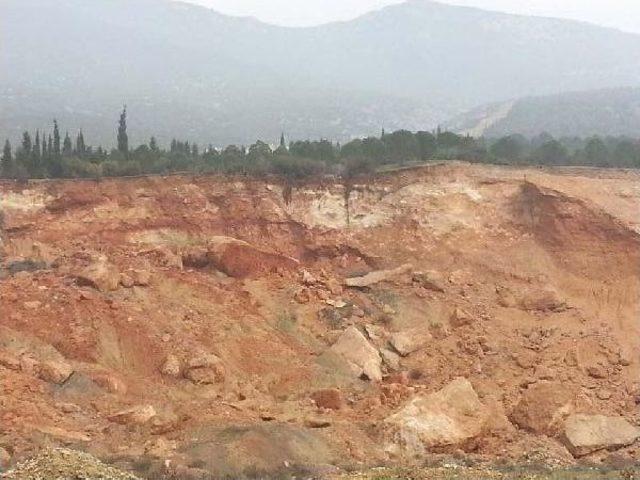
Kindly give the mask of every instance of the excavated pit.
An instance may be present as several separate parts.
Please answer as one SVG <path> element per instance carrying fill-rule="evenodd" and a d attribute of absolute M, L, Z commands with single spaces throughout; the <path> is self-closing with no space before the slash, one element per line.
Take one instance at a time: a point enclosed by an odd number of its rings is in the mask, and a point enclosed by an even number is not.
<path fill-rule="evenodd" d="M 580 462 L 584 451 L 592 462 L 635 461 L 640 455 L 638 441 L 596 447 L 568 445 L 562 428 L 570 415 L 600 415 L 630 424 L 630 437 L 640 423 L 640 237 L 636 215 L 640 208 L 640 174 L 631 171 L 527 170 L 451 163 L 354 180 L 346 200 L 344 185 L 326 180 L 289 189 L 278 181 L 217 177 L 163 177 L 0 184 L 0 206 L 4 220 L 0 285 L 0 416 L 3 428 L 0 444 L 14 464 L 46 447 L 65 446 L 84 450 L 144 477 L 180 473 L 185 477 L 327 472 L 330 464 L 339 467 L 392 465 L 462 454 L 477 462 L 507 461 L 517 465 L 531 460 L 552 465 Z M 344 279 L 382 270 L 372 285 L 349 289 Z M 460 412 L 475 394 L 485 414 L 476 418 Z M 422 430 L 399 430 L 387 420 L 402 418 L 402 425 L 421 425 Z M 452 423 L 450 431 L 432 431 L 443 418 Z"/>

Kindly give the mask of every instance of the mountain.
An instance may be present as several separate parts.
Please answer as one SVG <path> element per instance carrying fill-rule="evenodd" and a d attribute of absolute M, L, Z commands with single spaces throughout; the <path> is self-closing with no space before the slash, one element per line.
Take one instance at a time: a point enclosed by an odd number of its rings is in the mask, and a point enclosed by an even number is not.
<path fill-rule="evenodd" d="M 450 121 L 446 125 L 453 130 L 479 136 L 497 137 L 513 134 L 520 134 L 531 137 L 547 132 L 557 137 L 570 136 L 586 137 L 596 135 L 602 135 L 640 137 L 640 88 L 621 88 L 567 93 L 526 98 L 515 101 L 499 102 L 477 108 Z"/>
<path fill-rule="evenodd" d="M 542 95 L 565 91 L 637 85 L 640 74 L 640 35 L 564 20 L 518 16 L 416 0 L 375 11 L 351 21 L 308 28 L 275 27 L 250 18 L 229 17 L 203 7 L 164 0 L 3 0 L 0 4 L 0 70 L 0 133 L 15 139 L 23 129 L 45 128 L 56 115 L 65 129 L 83 127 L 91 142 L 113 145 L 115 123 L 123 102 L 129 106 L 132 141 L 136 143 L 155 133 L 165 144 L 173 135 L 202 143 L 247 143 L 259 138 L 275 141 L 284 130 L 290 138 L 325 137 L 341 139 L 397 128 L 424 129 L 480 104 L 531 95 Z"/>

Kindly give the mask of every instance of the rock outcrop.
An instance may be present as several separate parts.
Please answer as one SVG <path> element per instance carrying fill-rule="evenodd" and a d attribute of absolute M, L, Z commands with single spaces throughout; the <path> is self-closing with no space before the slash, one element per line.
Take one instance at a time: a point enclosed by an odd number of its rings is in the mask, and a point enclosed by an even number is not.
<path fill-rule="evenodd" d="M 401 451 L 411 454 L 421 454 L 428 448 L 456 445 L 462 445 L 466 442 L 481 435 L 487 423 L 489 416 L 489 410 L 480 401 L 470 382 L 464 378 L 458 378 L 439 391 L 429 395 L 419 395 L 414 398 L 398 412 L 388 417 L 385 422 L 389 430 L 394 447 L 399 447 Z"/>
<path fill-rule="evenodd" d="M 634 443 L 640 436 L 640 428 L 632 425 L 622 417 L 611 417 L 599 415 L 574 414 L 566 420 L 562 437 L 565 444 L 574 456 L 579 457 L 600 450 L 614 450 Z"/>
<path fill-rule="evenodd" d="M 365 376 L 370 380 L 379 382 L 382 378 L 382 372 L 381 370 L 382 360 L 377 350 L 355 326 L 351 326 L 342 334 L 330 350 L 335 354 L 344 359 L 348 367 L 357 377 Z"/>
<path fill-rule="evenodd" d="M 395 333 L 390 337 L 390 342 L 394 349 L 402 356 L 407 356 L 423 348 L 432 338 L 430 334 L 423 329 L 418 328 Z"/>
<path fill-rule="evenodd" d="M 410 272 L 414 267 L 410 264 L 405 264 L 395 269 L 389 270 L 382 270 L 371 272 L 363 276 L 349 278 L 345 279 L 344 284 L 348 287 L 364 288 L 385 281 L 387 281 L 397 276 Z"/>
<path fill-rule="evenodd" d="M 78 285 L 83 286 L 89 286 L 103 292 L 115 291 L 119 288 L 120 280 L 120 273 L 115 266 L 109 263 L 105 257 L 101 257 L 76 275 Z"/>
<path fill-rule="evenodd" d="M 540 382 L 532 385 L 523 393 L 522 397 L 512 413 L 511 420 L 521 428 L 536 433 L 554 436 L 560 432 L 564 420 L 575 411 L 576 403 L 576 396 L 573 391 L 563 384 L 555 382 Z"/>

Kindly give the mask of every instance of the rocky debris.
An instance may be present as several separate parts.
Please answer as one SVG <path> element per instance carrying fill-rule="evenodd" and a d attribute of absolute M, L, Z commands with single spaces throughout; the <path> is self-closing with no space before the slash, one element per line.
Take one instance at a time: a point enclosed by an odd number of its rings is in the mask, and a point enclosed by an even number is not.
<path fill-rule="evenodd" d="M 291 257 L 263 250 L 243 241 L 230 237 L 218 236 L 208 239 L 205 256 L 207 264 L 233 278 L 243 278 L 254 277 L 264 274 L 284 270 L 293 270 L 299 268 L 299 261 Z"/>
<path fill-rule="evenodd" d="M 64 384 L 74 372 L 73 368 L 66 361 L 60 360 L 46 360 L 39 363 L 37 369 L 39 378 L 45 381 L 56 384 Z"/>
<path fill-rule="evenodd" d="M 3 475 L 3 480 L 35 480 L 39 479 L 54 480 L 84 479 L 97 480 L 139 480 L 135 476 L 106 465 L 87 453 L 65 449 L 50 449 L 41 452 L 35 457 L 20 463 L 13 469 Z"/>
<path fill-rule="evenodd" d="M 362 288 L 367 287 L 385 281 L 387 281 L 397 276 L 410 272 L 414 267 L 410 264 L 405 264 L 395 269 L 389 270 L 382 270 L 371 272 L 363 276 L 344 279 L 344 284 L 349 287 Z"/>
<path fill-rule="evenodd" d="M 424 453 L 425 449 L 453 445 L 462 445 L 467 441 L 477 437 L 483 433 L 489 417 L 489 410 L 480 401 L 470 382 L 464 378 L 459 378 L 454 380 L 441 390 L 429 395 L 417 395 L 398 412 L 388 417 L 385 422 L 389 429 L 394 446 L 408 453 L 420 455 Z"/>
<path fill-rule="evenodd" d="M 156 416 L 156 409 L 151 405 L 140 405 L 116 413 L 108 417 L 108 419 L 116 423 L 123 424 L 132 424 L 141 425 L 146 423 Z"/>
<path fill-rule="evenodd" d="M 310 302 L 311 300 L 311 294 L 308 288 L 299 288 L 294 294 L 294 299 L 297 303 L 302 304 L 306 304 Z"/>
<path fill-rule="evenodd" d="M 432 338 L 429 332 L 427 332 L 423 329 L 418 328 L 395 333 L 390 338 L 390 343 L 397 352 L 402 356 L 407 356 L 423 348 Z"/>
<path fill-rule="evenodd" d="M 304 424 L 306 427 L 311 428 L 318 429 L 330 427 L 331 423 L 329 419 L 323 418 L 313 417 L 309 417 L 305 419 Z"/>
<path fill-rule="evenodd" d="M 118 394 L 122 395 L 126 394 L 128 389 L 126 383 L 122 379 L 115 375 L 111 373 L 107 372 L 100 372 L 91 375 L 92 379 L 96 385 L 112 394 Z"/>
<path fill-rule="evenodd" d="M 590 377 L 597 379 L 603 379 L 607 378 L 608 374 L 607 370 L 605 366 L 600 364 L 594 364 L 587 367 L 587 372 Z"/>
<path fill-rule="evenodd" d="M 632 425 L 622 417 L 609 417 L 601 415 L 594 415 L 577 414 L 569 416 L 565 423 L 562 439 L 573 455 L 577 457 L 586 455 L 599 450 L 614 450 L 634 443 L 640 436 L 640 428 Z"/>
<path fill-rule="evenodd" d="M 473 324 L 475 320 L 473 316 L 468 312 L 460 308 L 456 308 L 450 318 L 450 325 L 454 328 L 459 328 L 468 325 Z"/>
<path fill-rule="evenodd" d="M 144 269 L 131 269 L 126 272 L 132 279 L 135 286 L 145 287 L 151 285 L 151 271 Z"/>
<path fill-rule="evenodd" d="M 380 351 L 380 355 L 382 359 L 385 366 L 391 371 L 398 371 L 401 367 L 401 360 L 399 355 L 392 351 L 383 347 Z"/>
<path fill-rule="evenodd" d="M 343 308 L 331 307 L 325 307 L 318 312 L 318 319 L 326 324 L 332 329 L 336 330 L 342 328 L 344 324 L 346 319 L 350 316 L 351 309 L 342 307 Z"/>
<path fill-rule="evenodd" d="M 496 287 L 497 299 L 498 304 L 503 307 L 508 308 L 513 308 L 517 306 L 518 302 L 514 294 L 506 287 L 500 286 Z"/>
<path fill-rule="evenodd" d="M 413 275 L 413 280 L 421 286 L 426 289 L 438 292 L 444 292 L 446 287 L 446 281 L 443 275 L 439 271 L 429 270 L 431 271 L 419 272 L 415 272 Z"/>
<path fill-rule="evenodd" d="M 67 430 L 59 427 L 47 426 L 39 426 L 35 429 L 43 434 L 47 435 L 68 444 L 82 443 L 86 443 L 91 441 L 91 437 L 81 432 Z"/>
<path fill-rule="evenodd" d="M 181 364 L 179 359 L 173 354 L 168 354 L 160 369 L 160 371 L 163 375 L 175 378 L 179 377 L 181 372 Z"/>
<path fill-rule="evenodd" d="M 339 295 L 343 293 L 343 289 L 342 286 L 339 281 L 334 278 L 330 278 L 324 282 L 324 284 L 328 291 L 333 295 Z"/>
<path fill-rule="evenodd" d="M 134 282 L 132 278 L 127 274 L 123 272 L 120 276 L 120 285 L 125 288 L 130 288 L 134 287 Z"/>
<path fill-rule="evenodd" d="M 540 382 L 529 386 L 523 394 L 511 415 L 511 420 L 521 428 L 535 433 L 553 436 L 559 433 L 566 418 L 576 410 L 576 395 L 569 387 L 561 383 L 553 382 Z"/>
<path fill-rule="evenodd" d="M 560 298 L 559 294 L 554 289 L 548 288 L 543 288 L 539 289 L 533 289 L 526 291 L 520 301 L 520 305 L 524 310 L 531 311 L 549 312 L 550 311 L 561 311 L 567 308 L 566 302 Z"/>
<path fill-rule="evenodd" d="M 181 256 L 174 252 L 166 246 L 162 245 L 141 253 L 150 255 L 156 258 L 157 262 L 163 267 L 170 268 L 183 269 L 183 261 Z"/>
<path fill-rule="evenodd" d="M 183 376 L 196 384 L 208 385 L 222 382 L 225 378 L 225 369 L 222 360 L 214 354 L 205 354 L 192 358 L 188 363 Z"/>
<path fill-rule="evenodd" d="M 110 292 L 118 289 L 120 282 L 120 274 L 114 265 L 110 264 L 105 257 L 101 257 L 76 275 L 77 282 L 79 286 L 89 286 L 103 292 Z"/>
<path fill-rule="evenodd" d="M 381 368 L 382 360 L 378 352 L 355 326 L 351 326 L 343 333 L 330 349 L 334 353 L 343 358 L 352 372 L 358 377 L 365 376 L 370 380 L 375 381 L 379 381 L 383 378 Z"/>
<path fill-rule="evenodd" d="M 79 413 L 82 411 L 81 407 L 73 403 L 60 402 L 55 404 L 55 408 L 63 412 L 64 413 L 70 414 L 75 413 Z"/>
<path fill-rule="evenodd" d="M 151 281 L 151 275 L 150 271 L 146 270 L 138 269 L 130 269 L 120 275 L 120 283 L 123 287 L 127 288 L 131 288 L 135 286 L 144 287 L 149 286 Z"/>
<path fill-rule="evenodd" d="M 339 410 L 343 408 L 344 404 L 344 400 L 341 391 L 337 389 L 333 388 L 331 389 L 327 389 L 319 390 L 315 392 L 311 395 L 312 400 L 313 400 L 318 408 L 321 408 L 333 410 Z"/>
<path fill-rule="evenodd" d="M 9 352 L 2 350 L 0 353 L 0 366 L 1 366 L 10 370 L 19 371 L 21 368 L 21 364 L 20 359 Z"/>
<path fill-rule="evenodd" d="M 5 471 L 8 467 L 11 460 L 11 456 L 7 450 L 1 447 L 0 448 L 0 472 Z"/>
<path fill-rule="evenodd" d="M 315 285 L 318 281 L 308 270 L 304 269 L 302 271 L 302 282 L 306 285 Z"/>

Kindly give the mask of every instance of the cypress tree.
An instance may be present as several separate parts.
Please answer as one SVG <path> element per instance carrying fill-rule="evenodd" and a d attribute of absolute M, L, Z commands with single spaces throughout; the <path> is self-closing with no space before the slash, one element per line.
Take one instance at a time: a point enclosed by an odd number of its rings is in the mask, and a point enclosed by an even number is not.
<path fill-rule="evenodd" d="M 58 125 L 57 120 L 54 119 L 53 146 L 53 154 L 54 156 L 59 157 L 61 153 L 61 145 L 59 129 Z"/>
<path fill-rule="evenodd" d="M 47 137 L 45 133 L 43 131 L 42 140 L 42 158 L 44 162 L 46 160 L 48 156 L 47 141 Z"/>
<path fill-rule="evenodd" d="M 119 122 L 117 140 L 118 150 L 125 155 L 127 155 L 129 150 L 128 145 L 127 125 L 126 122 L 127 116 L 126 105 L 125 105 L 121 114 Z"/>
<path fill-rule="evenodd" d="M 285 139 L 284 132 L 281 133 L 280 142 L 280 147 L 286 149 L 286 144 Z"/>
<path fill-rule="evenodd" d="M 28 131 L 23 132 L 22 147 L 22 153 L 27 157 L 31 155 L 33 147 L 31 137 Z"/>
<path fill-rule="evenodd" d="M 33 148 L 33 157 L 38 160 L 41 154 L 40 137 L 40 135 L 39 130 L 36 131 L 35 142 Z"/>
<path fill-rule="evenodd" d="M 82 130 L 80 130 L 77 136 L 76 143 L 76 151 L 78 155 L 82 157 L 86 152 L 86 147 L 84 139 Z"/>
<path fill-rule="evenodd" d="M 10 178 L 13 172 L 13 163 L 12 150 L 11 145 L 8 139 L 7 139 L 4 146 L 2 159 L 0 167 L 1 167 L 1 172 L 2 176 L 6 178 Z"/>
<path fill-rule="evenodd" d="M 40 172 L 40 167 L 41 163 L 40 161 L 41 155 L 40 138 L 40 134 L 37 129 L 35 139 L 31 156 L 31 170 L 34 175 L 38 175 Z"/>
<path fill-rule="evenodd" d="M 73 148 L 71 139 L 68 132 L 67 131 L 63 142 L 63 155 L 66 156 L 71 156 L 73 152 Z"/>

